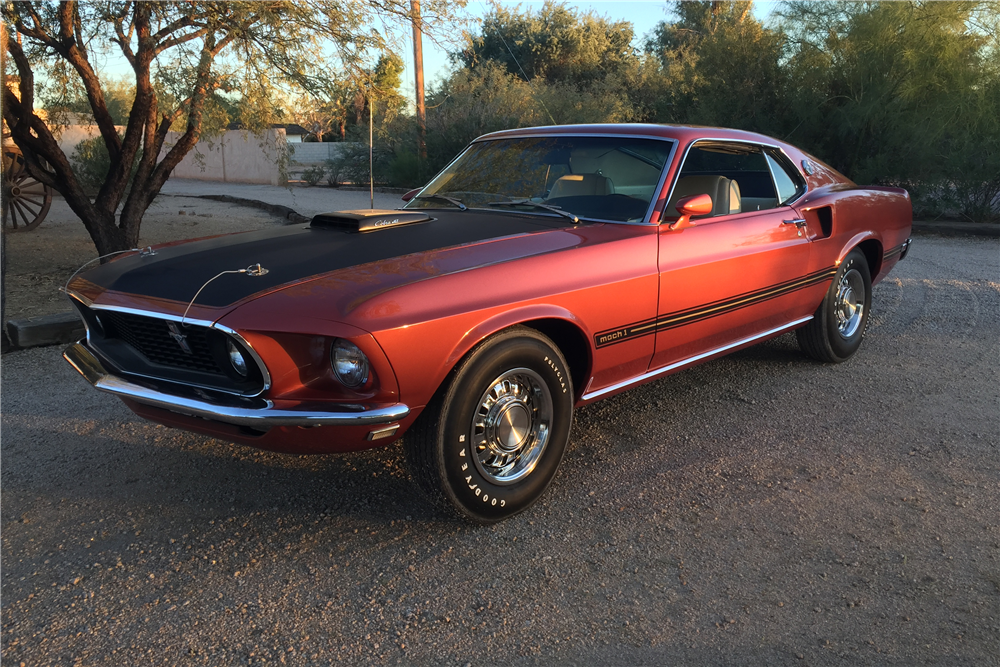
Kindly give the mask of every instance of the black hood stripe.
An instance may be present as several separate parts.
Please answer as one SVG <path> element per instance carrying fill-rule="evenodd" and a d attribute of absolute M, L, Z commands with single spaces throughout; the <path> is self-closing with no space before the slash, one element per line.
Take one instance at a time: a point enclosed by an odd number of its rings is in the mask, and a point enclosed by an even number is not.
<path fill-rule="evenodd" d="M 563 218 L 483 211 L 454 211 L 435 210 L 430 221 L 404 226 L 387 228 L 363 234 L 328 228 L 313 228 L 303 225 L 217 237 L 158 249 L 156 256 L 131 255 L 81 274 L 89 281 L 107 290 L 187 303 L 207 281 L 221 272 L 237 270 L 258 263 L 268 270 L 265 276 L 253 277 L 243 274 L 224 275 L 206 286 L 197 299 L 197 305 L 217 308 L 230 306 L 252 295 L 329 272 L 400 256 L 474 243 L 501 237 L 570 227 L 571 223 Z"/>

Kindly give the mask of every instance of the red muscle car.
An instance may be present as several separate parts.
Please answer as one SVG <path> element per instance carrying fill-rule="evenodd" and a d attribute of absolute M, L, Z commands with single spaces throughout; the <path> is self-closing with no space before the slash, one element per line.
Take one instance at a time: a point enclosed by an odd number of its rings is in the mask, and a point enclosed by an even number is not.
<path fill-rule="evenodd" d="M 390 444 L 405 434 L 405 454 L 416 482 L 431 498 L 473 522 L 492 523 L 524 510 L 540 497 L 556 473 L 569 439 L 574 408 L 794 329 L 804 352 L 823 362 L 843 362 L 858 350 L 868 322 L 873 288 L 908 251 L 912 209 L 906 190 L 860 186 L 799 149 L 765 136 L 727 129 L 652 125 L 588 125 L 509 130 L 480 137 L 399 210 L 349 211 L 316 216 L 310 224 L 184 242 L 131 253 L 72 279 L 68 290 L 87 327 L 87 336 L 64 355 L 96 388 L 119 396 L 135 413 L 153 421 L 260 448 L 295 453 L 343 452 Z"/>

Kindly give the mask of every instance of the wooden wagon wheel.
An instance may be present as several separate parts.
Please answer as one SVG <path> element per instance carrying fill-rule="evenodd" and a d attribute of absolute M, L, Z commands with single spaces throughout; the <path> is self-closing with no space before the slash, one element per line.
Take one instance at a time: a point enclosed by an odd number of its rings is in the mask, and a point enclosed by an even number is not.
<path fill-rule="evenodd" d="M 28 173 L 23 156 L 15 146 L 3 146 L 3 206 L 5 210 L 4 223 L 5 231 L 29 231 L 41 224 L 50 209 L 52 197 L 52 188 L 36 180 Z"/>

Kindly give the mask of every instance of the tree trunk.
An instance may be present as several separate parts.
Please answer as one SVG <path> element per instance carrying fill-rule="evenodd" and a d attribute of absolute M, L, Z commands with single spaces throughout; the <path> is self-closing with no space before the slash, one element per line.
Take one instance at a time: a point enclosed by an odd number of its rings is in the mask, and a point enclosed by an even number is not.
<path fill-rule="evenodd" d="M 136 247 L 138 239 L 129 239 L 127 233 L 115 224 L 115 215 L 101 212 L 95 215 L 93 219 L 83 219 L 97 250 L 98 256 L 102 256 Z M 138 223 L 134 226 L 138 230 Z"/>

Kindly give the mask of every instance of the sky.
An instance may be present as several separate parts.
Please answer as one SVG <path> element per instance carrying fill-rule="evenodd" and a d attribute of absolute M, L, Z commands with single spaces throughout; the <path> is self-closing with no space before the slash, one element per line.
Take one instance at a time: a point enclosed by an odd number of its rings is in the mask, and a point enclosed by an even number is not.
<path fill-rule="evenodd" d="M 635 35 L 634 47 L 640 48 L 645 38 L 659 22 L 668 18 L 667 3 L 663 0 L 594 0 L 590 1 L 570 1 L 565 4 L 582 13 L 590 11 L 613 20 L 624 20 L 632 23 Z M 446 76 L 451 67 L 446 52 L 459 50 L 461 35 L 455 34 L 452 43 L 437 44 L 426 36 L 422 41 L 425 78 L 425 91 Z M 415 84 L 412 36 L 408 35 L 398 51 L 407 66 L 403 76 L 402 93 L 412 101 L 415 96 Z M 493 0 L 469 0 L 465 10 L 471 21 L 469 28 L 478 32 L 481 20 L 493 5 Z M 544 4 L 542 0 L 521 1 L 499 0 L 496 4 L 512 9 L 520 5 L 522 11 L 537 12 Z M 779 3 L 771 1 L 759 1 L 754 3 L 753 13 L 759 20 L 766 20 Z"/>
<path fill-rule="evenodd" d="M 582 13 L 590 11 L 613 20 L 624 20 L 632 23 L 635 36 L 633 45 L 640 50 L 646 36 L 650 34 L 658 23 L 668 18 L 667 10 L 668 4 L 663 0 L 591 0 L 587 1 L 566 1 L 565 5 Z M 426 35 L 422 41 L 426 91 L 445 78 L 452 67 L 447 55 L 449 51 L 457 51 L 462 47 L 461 30 L 452 30 L 449 34 L 441 33 L 432 38 Z M 475 32 L 481 31 L 481 20 L 495 4 L 514 9 L 520 6 L 520 11 L 536 12 L 544 5 L 543 0 L 469 0 L 464 12 L 468 19 L 466 29 Z M 413 105 L 415 97 L 414 57 L 411 31 L 405 30 L 398 36 L 395 50 L 405 62 L 401 91 Z M 95 58 L 95 67 L 104 74 L 120 77 L 130 74 L 130 68 L 123 58 L 118 54 Z M 779 4 L 773 0 L 758 0 L 753 7 L 753 14 L 760 20 L 765 21 Z"/>

